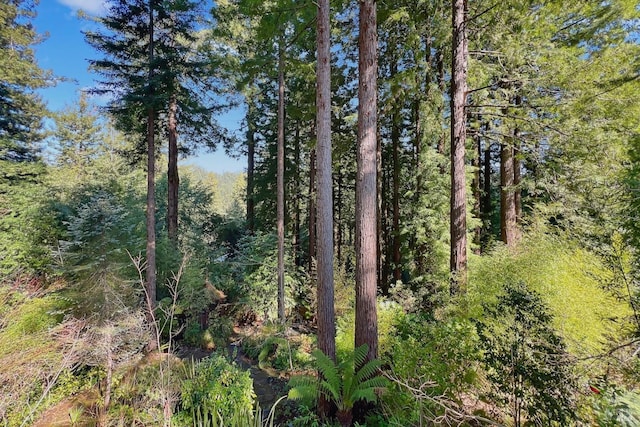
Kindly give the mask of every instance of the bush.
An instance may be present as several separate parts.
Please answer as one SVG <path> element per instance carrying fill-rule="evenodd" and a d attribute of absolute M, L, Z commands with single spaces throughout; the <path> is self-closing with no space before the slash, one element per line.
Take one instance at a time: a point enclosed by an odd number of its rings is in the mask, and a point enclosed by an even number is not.
<path fill-rule="evenodd" d="M 395 343 L 393 338 L 397 332 L 396 327 L 401 322 L 405 315 L 403 310 L 398 304 L 391 301 L 378 300 L 378 334 L 379 338 L 378 351 L 379 359 L 386 362 L 394 350 Z M 340 317 L 337 321 L 336 349 L 338 353 L 345 356 L 353 352 L 355 339 L 355 313 L 353 308 Z"/>
<path fill-rule="evenodd" d="M 278 295 L 277 282 L 277 263 L 276 236 L 272 234 L 258 234 L 246 236 L 238 243 L 238 252 L 236 256 L 237 265 L 241 266 L 240 276 L 241 282 L 240 298 L 242 302 L 260 318 L 265 321 L 277 319 L 277 299 Z M 296 305 L 296 292 L 300 292 L 307 282 L 304 270 L 296 266 L 293 259 L 289 255 L 290 251 L 286 251 L 285 262 L 285 307 L 291 308 Z M 309 293 L 311 289 L 306 289 L 305 294 Z"/>
<path fill-rule="evenodd" d="M 461 393 L 469 389 L 476 379 L 477 361 L 479 357 L 479 344 L 475 326 L 467 319 L 455 317 L 434 321 L 415 315 L 408 315 L 399 322 L 391 344 L 393 349 L 389 363 L 392 367 L 392 374 L 395 378 L 391 391 L 383 396 L 384 411 L 399 425 L 428 424 L 445 413 L 445 406 L 456 407 Z"/>
<path fill-rule="evenodd" d="M 628 304 L 618 299 L 609 291 L 612 272 L 596 255 L 559 236 L 531 232 L 516 251 L 500 246 L 487 256 L 471 258 L 468 298 L 470 317 L 482 318 L 483 304 L 496 304 L 498 295 L 502 294 L 505 283 L 525 282 L 528 288 L 541 296 L 553 319 L 553 326 L 565 340 L 569 352 L 580 357 L 587 357 L 604 352 L 608 341 L 616 339 L 629 332 L 628 318 L 633 314 Z"/>
<path fill-rule="evenodd" d="M 508 410 L 515 426 L 520 426 L 525 418 L 531 423 L 538 425 L 551 425 L 554 421 L 564 426 L 575 419 L 575 403 L 573 399 L 576 386 L 571 370 L 572 366 L 563 341 L 552 328 L 552 317 L 542 299 L 537 293 L 528 289 L 524 283 L 520 282 L 516 284 L 507 284 L 504 294 L 499 295 L 496 306 L 485 306 L 485 317 L 478 325 L 478 332 L 484 348 L 484 362 L 487 368 L 487 374 L 492 383 L 492 396 Z"/>
<path fill-rule="evenodd" d="M 254 406 L 255 397 L 252 380 L 248 371 L 241 370 L 235 363 L 231 363 L 223 356 L 215 353 L 190 367 L 187 374 L 187 379 L 183 382 L 181 392 L 181 412 L 179 417 L 184 420 L 191 420 L 190 426 L 200 417 L 211 419 L 218 416 L 225 420 L 237 419 L 238 415 L 252 413 Z"/>

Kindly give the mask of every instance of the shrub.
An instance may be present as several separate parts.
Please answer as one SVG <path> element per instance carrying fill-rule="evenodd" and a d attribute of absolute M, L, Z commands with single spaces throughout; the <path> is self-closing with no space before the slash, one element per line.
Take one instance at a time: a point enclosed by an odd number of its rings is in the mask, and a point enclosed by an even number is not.
<path fill-rule="evenodd" d="M 231 363 L 223 356 L 215 353 L 192 366 L 187 370 L 187 379 L 183 382 L 181 392 L 181 413 L 180 417 L 194 421 L 200 416 L 209 419 L 220 416 L 223 420 L 230 420 L 240 414 L 253 412 L 255 397 L 252 380 L 248 371 L 241 370 L 235 363 Z"/>
<path fill-rule="evenodd" d="M 456 408 L 461 394 L 470 388 L 476 379 L 477 363 L 479 356 L 479 344 L 475 326 L 471 321 L 458 317 L 452 317 L 439 320 L 429 320 L 417 315 L 408 315 L 399 322 L 391 344 L 392 351 L 389 363 L 392 367 L 391 374 L 394 378 L 391 391 L 383 396 L 385 412 L 400 425 L 428 424 L 445 414 L 446 407 Z"/>
<path fill-rule="evenodd" d="M 402 320 L 405 315 L 401 307 L 395 302 L 378 299 L 378 330 L 379 342 L 378 349 L 379 357 L 383 362 L 387 360 L 394 350 L 395 343 L 393 338 L 397 332 L 396 327 Z M 355 311 L 352 309 L 337 320 L 336 348 L 338 353 L 346 355 L 353 352 L 355 339 Z"/>
<path fill-rule="evenodd" d="M 537 293 L 528 289 L 524 283 L 520 282 L 516 284 L 507 284 L 504 294 L 499 295 L 495 306 L 485 305 L 485 317 L 478 325 L 478 332 L 484 348 L 484 362 L 487 368 L 487 376 L 492 382 L 492 396 L 509 410 L 515 426 L 520 426 L 525 418 L 530 422 L 539 425 L 555 422 L 566 425 L 575 418 L 573 395 L 575 390 L 575 380 L 572 375 L 570 358 L 566 351 L 563 340 L 555 332 L 552 327 L 552 318 L 547 307 Z"/>
<path fill-rule="evenodd" d="M 528 288 L 541 296 L 553 319 L 553 326 L 564 339 L 570 352 L 580 357 L 587 357 L 606 351 L 605 343 L 626 334 L 629 329 L 627 320 L 632 313 L 628 304 L 618 299 L 609 291 L 612 272 L 596 255 L 559 236 L 534 232 L 528 234 L 516 251 L 500 246 L 487 256 L 471 258 L 468 299 L 470 317 L 482 318 L 483 304 L 495 304 L 506 283 L 525 282 Z"/>

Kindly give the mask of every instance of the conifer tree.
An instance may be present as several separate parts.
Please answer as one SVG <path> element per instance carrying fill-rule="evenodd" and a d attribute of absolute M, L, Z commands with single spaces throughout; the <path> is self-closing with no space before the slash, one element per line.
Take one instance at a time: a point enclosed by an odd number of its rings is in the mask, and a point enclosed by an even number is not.
<path fill-rule="evenodd" d="M 35 231 L 29 211 L 33 212 L 37 205 L 34 184 L 38 183 L 44 171 L 44 166 L 40 160 L 38 143 L 42 140 L 42 120 L 46 113 L 45 106 L 35 91 L 52 83 L 52 75 L 40 67 L 35 60 L 33 48 L 41 39 L 32 25 L 37 1 L 23 0 L 1 0 L 0 5 L 0 271 L 9 272 L 18 267 L 44 267 L 37 259 L 46 262 L 46 250 L 41 239 L 31 240 Z"/>
<path fill-rule="evenodd" d="M 156 295 L 156 243 L 155 220 L 155 183 L 156 125 L 157 112 L 166 104 L 163 94 L 158 92 L 161 80 L 158 73 L 160 67 L 155 54 L 155 20 L 157 13 L 157 0 L 120 0 L 110 4 L 107 16 L 98 19 L 103 28 L 102 32 L 89 32 L 85 33 L 88 42 L 97 50 L 103 54 L 105 58 L 90 61 L 91 66 L 106 78 L 92 91 L 111 94 L 113 98 L 108 108 L 115 117 L 117 125 L 127 133 L 138 136 L 146 141 L 147 171 L 147 195 L 146 218 L 147 224 L 146 275 L 146 292 L 150 305 L 155 305 Z"/>

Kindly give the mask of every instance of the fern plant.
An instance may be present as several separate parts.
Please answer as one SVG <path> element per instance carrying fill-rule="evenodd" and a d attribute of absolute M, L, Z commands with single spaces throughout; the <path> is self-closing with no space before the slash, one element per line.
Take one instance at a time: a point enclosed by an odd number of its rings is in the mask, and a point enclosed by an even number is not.
<path fill-rule="evenodd" d="M 377 400 L 377 392 L 387 387 L 387 380 L 383 377 L 376 374 L 381 365 L 380 361 L 375 359 L 363 364 L 368 350 L 368 345 L 364 344 L 357 348 L 344 359 L 337 364 L 319 350 L 312 351 L 320 377 L 304 375 L 292 377 L 289 383 L 290 389 L 288 397 L 293 400 L 312 400 L 316 401 L 320 394 L 337 407 L 337 418 L 342 426 L 350 426 L 352 421 L 352 413 L 354 404 L 360 400 L 364 400 L 374 404 Z"/>

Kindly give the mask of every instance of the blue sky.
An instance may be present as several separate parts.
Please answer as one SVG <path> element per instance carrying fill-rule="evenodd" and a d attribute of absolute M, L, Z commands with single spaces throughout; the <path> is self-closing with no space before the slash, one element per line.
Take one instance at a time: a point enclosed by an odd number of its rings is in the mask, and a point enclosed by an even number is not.
<path fill-rule="evenodd" d="M 96 75 L 88 72 L 88 58 L 96 58 L 96 53 L 84 40 L 82 31 L 92 25 L 90 21 L 76 18 L 79 7 L 90 15 L 98 15 L 104 12 L 104 0 L 41 0 L 37 10 L 38 15 L 35 21 L 35 27 L 40 34 L 48 34 L 47 40 L 36 46 L 36 55 L 39 65 L 43 68 L 52 70 L 56 76 L 67 79 L 56 86 L 42 91 L 42 95 L 51 110 L 56 111 L 74 103 L 81 89 L 94 86 Z M 236 172 L 243 171 L 246 165 L 246 159 L 230 159 L 221 149 L 214 153 L 203 153 L 193 158 L 187 159 L 184 163 L 194 163 L 210 171 L 219 172 Z M 240 111 L 234 111 L 219 119 L 221 123 L 231 129 L 238 129 L 242 114 Z"/>

